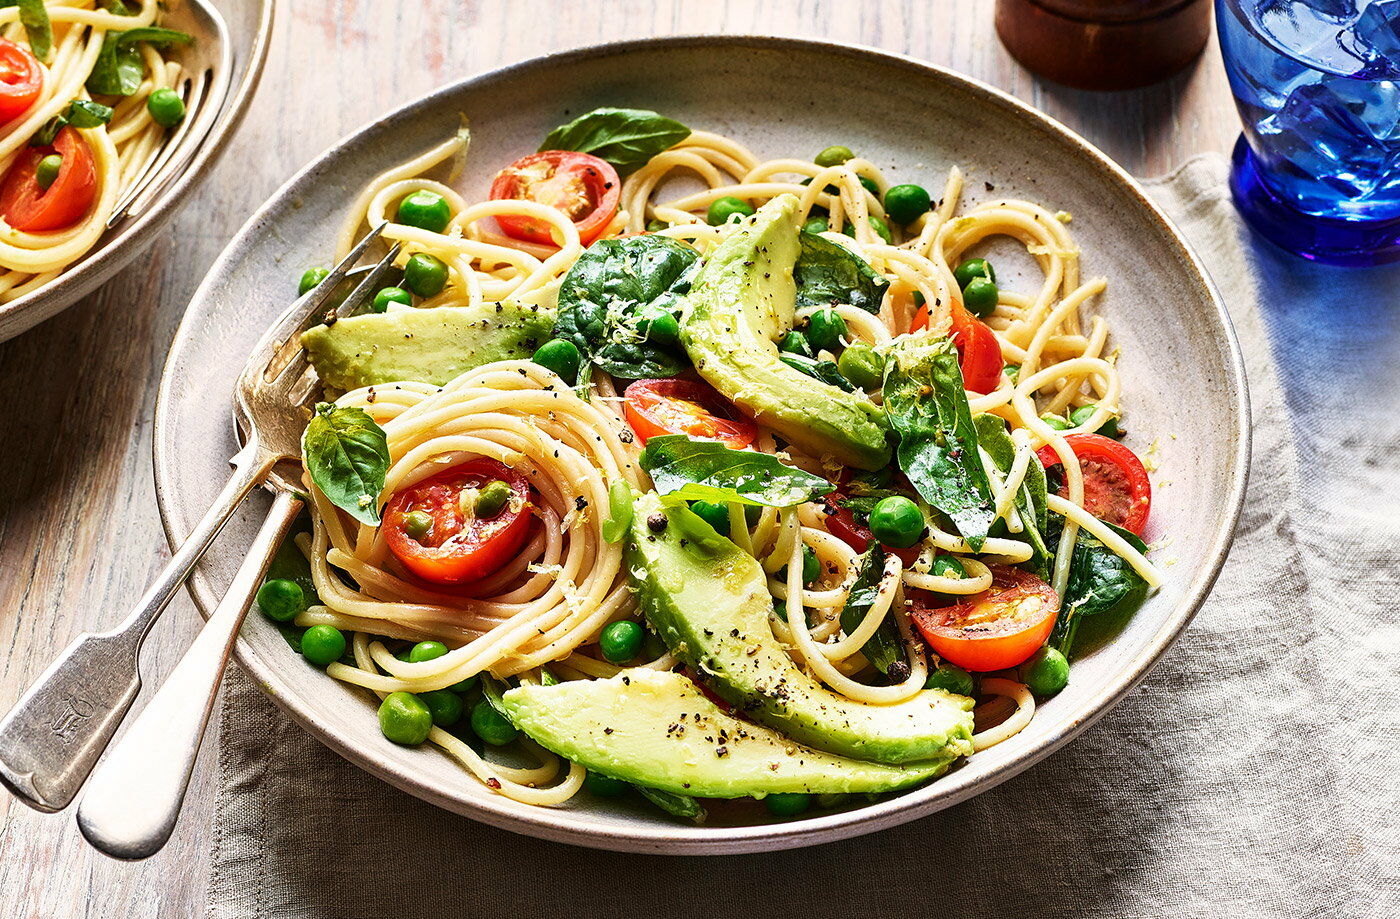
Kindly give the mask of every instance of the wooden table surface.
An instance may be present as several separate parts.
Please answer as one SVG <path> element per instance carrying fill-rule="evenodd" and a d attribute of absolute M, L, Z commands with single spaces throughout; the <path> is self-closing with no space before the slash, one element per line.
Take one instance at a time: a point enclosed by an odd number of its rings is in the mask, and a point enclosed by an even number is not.
<path fill-rule="evenodd" d="M 444 83 L 546 52 L 616 39 L 671 34 L 725 32 L 819 37 L 902 52 L 971 74 L 1033 104 L 1077 130 L 1138 176 L 1158 175 L 1205 151 L 1228 151 L 1239 127 L 1214 43 L 1188 72 L 1148 90 L 1106 94 L 1079 92 L 1039 81 L 1014 62 L 999 44 L 992 28 L 992 0 L 774 0 L 770 2 L 517 0 L 281 0 L 267 73 L 241 133 L 169 231 L 138 261 L 99 292 L 33 331 L 0 346 L 0 390 L 9 394 L 11 410 L 0 431 L 0 711 L 6 710 L 60 649 L 81 631 L 110 627 L 169 556 L 154 504 L 150 434 L 155 394 L 165 353 L 189 296 L 228 238 L 285 177 L 349 130 Z M 0 793 L 0 915 L 11 918 L 202 916 L 214 789 L 211 734 L 176 834 L 165 851 L 141 865 L 116 863 L 86 848 L 70 815 L 40 815 Z M 148 640 L 141 666 L 148 691 L 173 667 L 201 622 L 183 595 L 169 609 Z"/>

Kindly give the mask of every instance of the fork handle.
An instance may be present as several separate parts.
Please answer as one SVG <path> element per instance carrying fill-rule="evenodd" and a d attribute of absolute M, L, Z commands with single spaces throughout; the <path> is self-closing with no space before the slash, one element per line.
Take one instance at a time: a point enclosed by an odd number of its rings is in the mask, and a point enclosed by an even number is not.
<path fill-rule="evenodd" d="M 73 800 L 133 702 L 140 688 L 138 657 L 144 637 L 214 538 L 254 486 L 264 479 L 274 462 L 251 437 L 248 445 L 233 458 L 234 472 L 214 503 L 122 623 L 108 632 L 81 634 L 32 685 L 0 723 L 0 781 L 27 805 L 48 813 L 63 809 Z"/>
<path fill-rule="evenodd" d="M 271 559 L 300 513 L 303 501 L 291 492 L 280 491 L 268 516 L 222 600 L 176 668 L 92 776 L 78 811 L 78 824 L 87 841 L 102 852 L 120 859 L 145 859 L 163 847 L 174 828 L 218 689 L 238 632 Z"/>

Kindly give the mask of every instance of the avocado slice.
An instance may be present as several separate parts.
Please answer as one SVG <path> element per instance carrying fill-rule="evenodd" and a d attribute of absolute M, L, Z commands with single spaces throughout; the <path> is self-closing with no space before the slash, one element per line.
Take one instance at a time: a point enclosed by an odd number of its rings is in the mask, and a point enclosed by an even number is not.
<path fill-rule="evenodd" d="M 762 206 L 755 216 L 735 230 L 711 253 L 697 275 L 681 315 L 681 340 L 698 373 L 723 395 L 790 442 L 817 457 L 828 456 L 841 463 L 867 469 L 883 468 L 890 460 L 885 414 L 862 393 L 848 392 L 816 380 L 781 362 L 775 340 L 794 323 L 796 292 L 792 271 L 800 251 L 796 196 L 783 193 Z"/>
<path fill-rule="evenodd" d="M 775 731 L 729 716 L 682 674 L 637 668 L 609 679 L 568 681 L 551 686 L 528 683 L 505 693 L 502 701 L 511 720 L 527 735 L 556 754 L 618 779 L 689 796 L 727 798 L 789 792 L 832 793 L 894 791 L 944 773 L 955 757 L 946 754 L 923 762 L 895 765 L 864 762 L 800 747 Z"/>
<path fill-rule="evenodd" d="M 760 564 L 683 505 L 664 506 L 658 494 L 650 493 L 635 499 L 628 551 L 629 571 L 643 611 L 674 654 L 703 675 L 711 688 L 754 720 L 775 729 L 810 747 L 847 757 L 885 763 L 905 763 L 971 754 L 972 699 L 938 690 L 925 690 L 903 703 L 885 705 L 860 704 L 832 691 L 798 668 L 773 634 L 768 621 L 772 602 Z"/>
<path fill-rule="evenodd" d="M 366 386 L 409 381 L 443 385 L 467 371 L 494 361 L 529 358 L 551 335 L 555 315 L 548 309 L 506 301 L 463 307 L 442 307 L 362 314 L 337 320 L 333 324 L 316 326 L 302 334 L 302 342 L 319 377 L 327 386 L 346 391 Z"/>

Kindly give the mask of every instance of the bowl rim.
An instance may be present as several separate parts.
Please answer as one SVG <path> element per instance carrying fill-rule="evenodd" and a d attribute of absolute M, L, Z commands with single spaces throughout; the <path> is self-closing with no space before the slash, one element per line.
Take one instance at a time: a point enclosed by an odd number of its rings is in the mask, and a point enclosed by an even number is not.
<path fill-rule="evenodd" d="M 784 823 L 718 827 L 641 825 L 621 830 L 596 827 L 587 815 L 557 809 L 524 807 L 504 798 L 467 799 L 448 795 L 416 774 L 361 751 L 313 713 L 297 709 L 288 686 L 240 639 L 234 654 L 267 696 L 318 740 L 361 769 L 429 803 L 497 827 L 557 842 L 617 851 L 685 855 L 746 853 L 803 847 L 852 837 L 907 822 L 969 799 L 1022 772 L 1072 740 L 1136 688 L 1196 614 L 1217 578 L 1230 548 L 1244 503 L 1251 449 L 1251 429 L 1244 359 L 1227 310 L 1214 281 L 1182 233 L 1132 176 L 1086 139 L 1046 114 L 981 80 L 904 54 L 823 39 L 746 34 L 713 35 L 689 34 L 606 42 L 549 53 L 490 70 L 450 83 L 365 123 L 314 158 L 273 193 L 245 223 L 211 267 L 190 302 L 200 302 L 284 197 L 307 176 L 387 119 L 405 117 L 477 84 L 502 79 L 546 64 L 559 65 L 644 51 L 721 46 L 753 49 L 814 51 L 914 70 L 954 84 L 987 103 L 1033 121 L 1086 155 L 1132 196 L 1163 229 L 1212 302 L 1227 352 L 1225 385 L 1233 398 L 1236 427 L 1230 442 L 1235 452 L 1223 515 L 1212 536 L 1203 563 L 1155 635 L 1133 661 L 1078 705 L 1083 714 L 983 775 L 968 775 L 961 781 L 956 770 L 920 788 L 855 809 Z M 184 536 L 173 527 L 171 500 L 163 481 L 161 442 L 167 407 L 177 399 L 168 358 L 158 394 L 152 438 L 157 501 L 163 527 L 173 547 Z M 197 570 L 188 587 L 203 617 L 217 604 L 218 596 Z M 188 312 L 172 341 L 171 356 L 181 352 L 193 329 Z"/>
<path fill-rule="evenodd" d="M 223 153 L 247 113 L 262 78 L 270 47 L 277 0 L 253 0 L 259 7 L 257 29 L 248 52 L 247 66 L 238 82 L 230 87 L 226 106 L 184 170 L 168 183 L 146 211 L 112 235 L 104 234 L 96 246 L 50 282 L 14 300 L 0 304 L 0 342 L 19 335 L 73 305 L 132 262 L 151 243 Z M 234 66 L 237 70 L 239 49 L 235 48 Z"/>

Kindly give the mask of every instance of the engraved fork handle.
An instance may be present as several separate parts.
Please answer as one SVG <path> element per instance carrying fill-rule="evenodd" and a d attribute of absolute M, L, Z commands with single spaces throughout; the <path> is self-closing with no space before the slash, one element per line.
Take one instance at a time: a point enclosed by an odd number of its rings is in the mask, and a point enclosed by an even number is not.
<path fill-rule="evenodd" d="M 91 845 L 112 857 L 138 860 L 156 853 L 173 831 L 226 665 L 242 623 L 270 561 L 302 509 L 300 496 L 280 490 L 269 514 L 228 589 L 184 657 L 92 776 L 78 810 L 78 826 Z"/>
<path fill-rule="evenodd" d="M 46 813 L 60 810 L 72 802 L 140 690 L 139 650 L 149 630 L 228 519 L 253 488 L 265 478 L 277 459 L 264 451 L 254 435 L 231 461 L 235 471 L 208 511 L 123 622 L 111 631 L 81 634 L 33 684 L 0 723 L 0 781 L 23 802 Z"/>

